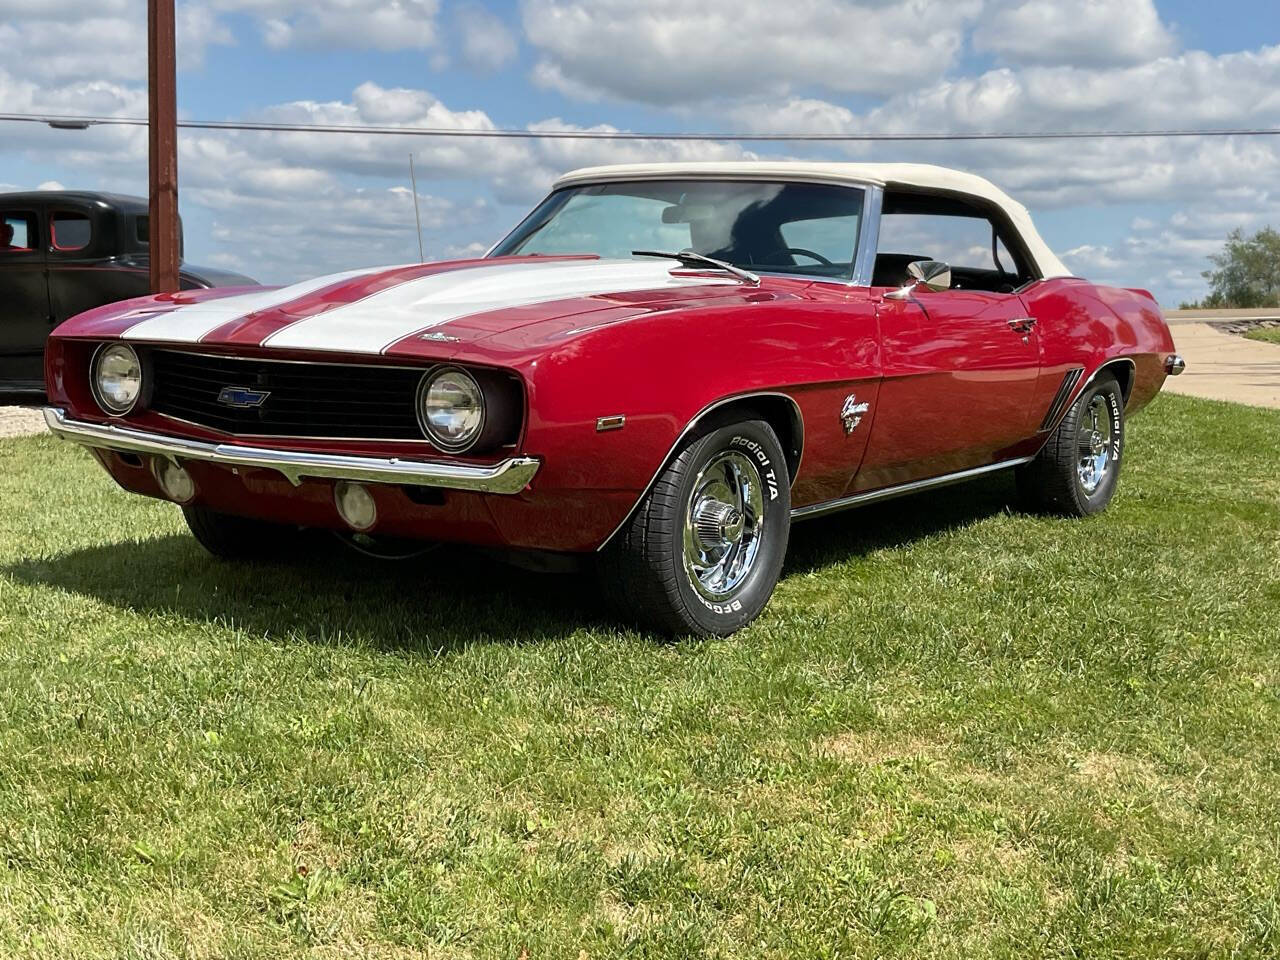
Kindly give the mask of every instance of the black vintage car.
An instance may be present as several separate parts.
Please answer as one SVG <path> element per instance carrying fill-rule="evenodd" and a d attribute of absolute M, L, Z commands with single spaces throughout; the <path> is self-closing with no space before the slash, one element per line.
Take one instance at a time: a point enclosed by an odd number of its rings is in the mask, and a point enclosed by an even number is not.
<path fill-rule="evenodd" d="M 100 305 L 149 293 L 148 201 L 137 197 L 85 192 L 42 192 L 0 194 L 0 393 L 43 393 L 43 359 L 45 340 L 54 327 L 71 316 Z M 180 275 L 182 289 L 251 285 L 256 281 L 234 273 L 182 264 Z"/>

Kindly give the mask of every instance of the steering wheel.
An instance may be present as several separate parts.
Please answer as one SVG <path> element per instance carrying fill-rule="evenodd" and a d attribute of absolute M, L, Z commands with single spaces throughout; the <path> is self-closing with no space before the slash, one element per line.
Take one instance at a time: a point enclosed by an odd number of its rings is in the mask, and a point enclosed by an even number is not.
<path fill-rule="evenodd" d="M 772 257 L 779 253 L 784 253 L 790 255 L 796 255 L 796 254 L 810 258 L 825 266 L 834 266 L 834 263 L 824 256 L 816 252 L 805 248 L 791 247 L 782 247 L 769 253 L 765 262 L 769 262 Z"/>

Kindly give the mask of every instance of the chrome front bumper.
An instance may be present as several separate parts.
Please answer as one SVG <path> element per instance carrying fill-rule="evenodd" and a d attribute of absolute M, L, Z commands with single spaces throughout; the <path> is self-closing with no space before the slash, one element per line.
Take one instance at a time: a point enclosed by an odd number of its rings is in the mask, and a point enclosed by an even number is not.
<path fill-rule="evenodd" d="M 296 486 L 305 478 L 413 485 L 501 494 L 516 494 L 525 488 L 539 469 L 540 461 L 529 457 L 513 457 L 488 466 L 293 451 L 195 441 L 109 424 L 97 424 L 69 419 L 62 408 L 44 408 L 45 421 L 55 435 L 93 448 L 157 456 L 172 460 L 203 461 L 226 466 L 271 469 L 283 475 Z"/>

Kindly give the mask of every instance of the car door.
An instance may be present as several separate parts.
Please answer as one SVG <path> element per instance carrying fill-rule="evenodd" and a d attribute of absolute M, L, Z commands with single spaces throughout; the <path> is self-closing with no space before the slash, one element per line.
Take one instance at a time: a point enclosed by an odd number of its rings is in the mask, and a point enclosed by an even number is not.
<path fill-rule="evenodd" d="M 979 467 L 1006 459 L 1008 450 L 1029 436 L 1032 403 L 1040 368 L 1040 341 L 1025 304 L 1014 290 L 1025 278 L 1025 264 L 1002 243 L 991 221 L 968 213 L 957 217 L 952 200 L 940 206 L 942 213 L 921 209 L 918 200 L 909 206 L 911 223 L 894 224 L 892 212 L 882 218 L 880 250 L 888 251 L 877 260 L 892 269 L 914 259 L 937 259 L 952 264 L 952 288 L 933 293 L 918 286 L 902 300 L 891 297 L 899 281 L 880 270 L 877 309 L 881 346 L 882 379 L 868 449 L 853 489 L 859 491 L 891 486 Z M 886 198 L 886 212 L 895 209 Z"/>
<path fill-rule="evenodd" d="M 17 389 L 41 389 L 43 384 L 43 361 L 44 343 L 53 325 L 47 283 L 44 222 L 40 205 L 19 200 L 11 205 L 0 204 L 0 388 Z"/>

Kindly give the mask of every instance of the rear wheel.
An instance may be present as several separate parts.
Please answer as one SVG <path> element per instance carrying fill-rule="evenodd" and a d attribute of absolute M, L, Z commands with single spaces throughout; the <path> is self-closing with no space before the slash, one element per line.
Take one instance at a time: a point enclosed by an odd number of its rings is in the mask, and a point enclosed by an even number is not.
<path fill-rule="evenodd" d="M 764 421 L 752 420 L 719 428 L 689 442 L 666 467 L 622 531 L 602 556 L 600 570 L 605 588 L 627 616 L 671 634 L 714 636 L 729 635 L 754 620 L 767 603 L 778 580 L 786 550 L 790 519 L 789 480 L 784 453 L 772 428 Z"/>
<path fill-rule="evenodd" d="M 1125 434 L 1123 394 L 1117 379 L 1104 374 L 1082 392 L 1035 459 L 1017 469 L 1017 482 L 1020 496 L 1026 505 L 1034 509 L 1076 516 L 1092 515 L 1105 509 L 1114 495 L 1119 477 Z"/>
<path fill-rule="evenodd" d="M 183 506 L 182 511 L 188 527 L 195 538 L 210 554 L 223 559 L 278 559 L 287 555 L 299 545 L 300 533 L 296 527 L 220 513 L 201 506 Z"/>

